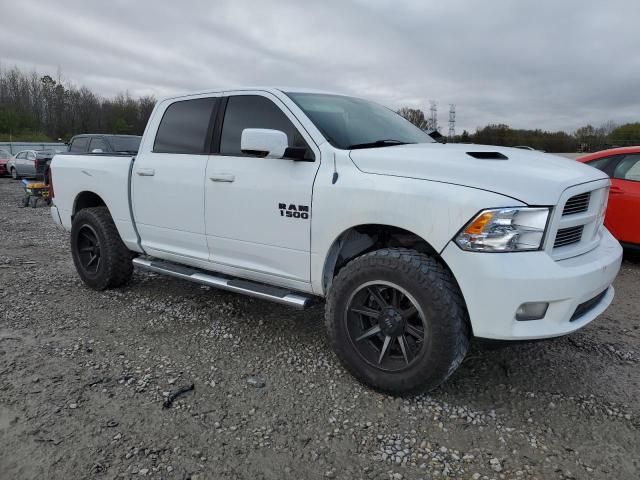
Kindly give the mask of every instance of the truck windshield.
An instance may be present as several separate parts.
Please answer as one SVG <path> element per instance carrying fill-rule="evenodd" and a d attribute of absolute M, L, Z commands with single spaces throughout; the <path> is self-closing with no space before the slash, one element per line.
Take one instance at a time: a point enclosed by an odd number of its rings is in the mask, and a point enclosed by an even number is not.
<path fill-rule="evenodd" d="M 108 138 L 109 144 L 110 142 L 112 148 L 115 152 L 136 153 L 138 152 L 140 143 L 141 141 L 141 137 L 135 136 L 113 136 Z"/>
<path fill-rule="evenodd" d="M 433 143 L 434 141 L 430 136 L 393 111 L 376 103 L 357 98 L 339 95 L 287 92 L 287 94 L 304 112 L 325 137 L 334 147 L 342 149 L 373 148 L 413 143 Z"/>

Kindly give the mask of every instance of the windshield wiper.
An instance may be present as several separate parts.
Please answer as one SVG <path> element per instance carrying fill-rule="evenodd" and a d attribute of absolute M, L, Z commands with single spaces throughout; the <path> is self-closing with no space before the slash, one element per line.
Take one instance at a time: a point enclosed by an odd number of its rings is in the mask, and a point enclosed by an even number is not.
<path fill-rule="evenodd" d="M 348 146 L 348 149 L 355 149 L 370 148 L 401 145 L 407 144 L 413 142 L 404 142 L 399 140 L 391 139 L 384 139 L 382 140 L 377 140 L 373 142 L 369 142 L 365 143 L 355 144 Z"/>

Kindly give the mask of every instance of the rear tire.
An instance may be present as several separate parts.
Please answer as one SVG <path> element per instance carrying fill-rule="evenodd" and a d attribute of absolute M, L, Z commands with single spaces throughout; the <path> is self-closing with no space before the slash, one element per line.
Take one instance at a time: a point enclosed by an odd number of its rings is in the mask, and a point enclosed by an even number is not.
<path fill-rule="evenodd" d="M 377 390 L 397 394 L 411 394 L 433 389 L 445 381 L 460 365 L 468 349 L 470 332 L 464 300 L 451 273 L 435 259 L 413 250 L 398 248 L 376 250 L 355 259 L 340 270 L 329 291 L 326 307 L 326 324 L 331 345 L 346 369 L 362 382 Z"/>
<path fill-rule="evenodd" d="M 85 284 L 91 288 L 97 290 L 118 287 L 128 282 L 132 276 L 133 268 L 132 260 L 133 254 L 124 244 L 106 207 L 96 207 L 82 210 L 75 215 L 72 226 L 70 239 L 73 260 L 79 275 Z"/>

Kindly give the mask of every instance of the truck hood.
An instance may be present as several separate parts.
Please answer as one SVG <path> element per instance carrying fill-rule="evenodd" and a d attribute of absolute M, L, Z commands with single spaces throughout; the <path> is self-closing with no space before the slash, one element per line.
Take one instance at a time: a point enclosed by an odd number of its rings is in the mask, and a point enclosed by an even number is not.
<path fill-rule="evenodd" d="M 449 183 L 481 189 L 508 196 L 530 205 L 554 205 L 564 190 L 575 185 L 608 178 L 603 172 L 570 159 L 544 153 L 513 148 L 481 145 L 431 143 L 433 144 L 414 144 L 355 150 L 350 151 L 350 156 L 358 169 L 366 173 L 397 176 Z M 502 154 L 505 158 L 498 159 L 488 158 L 476 158 L 468 153 L 483 156 L 483 152 Z"/>

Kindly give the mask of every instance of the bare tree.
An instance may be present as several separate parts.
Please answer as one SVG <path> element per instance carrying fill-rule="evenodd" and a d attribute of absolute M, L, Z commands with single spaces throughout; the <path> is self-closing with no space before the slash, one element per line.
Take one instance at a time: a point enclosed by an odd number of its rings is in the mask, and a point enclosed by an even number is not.
<path fill-rule="evenodd" d="M 419 109 L 416 109 L 408 107 L 402 107 L 396 112 L 399 114 L 422 130 L 428 130 L 432 128 L 430 119 L 426 119 L 423 111 Z"/>

